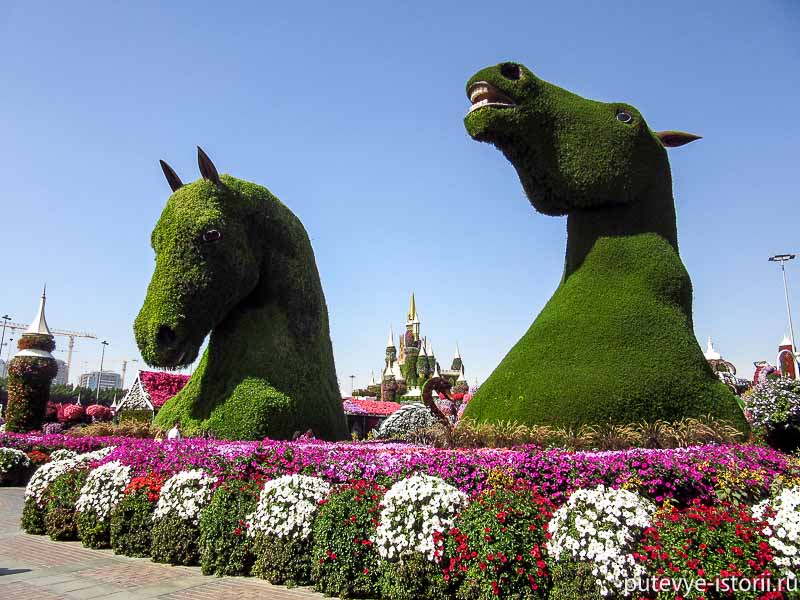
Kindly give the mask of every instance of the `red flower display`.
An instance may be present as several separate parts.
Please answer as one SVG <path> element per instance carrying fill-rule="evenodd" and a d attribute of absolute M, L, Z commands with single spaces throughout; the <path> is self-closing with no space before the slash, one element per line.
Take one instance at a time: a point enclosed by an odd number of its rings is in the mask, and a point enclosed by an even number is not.
<path fill-rule="evenodd" d="M 86 415 L 92 418 L 93 421 L 98 422 L 103 422 L 110 421 L 113 415 L 111 409 L 102 405 L 97 404 L 91 405 L 86 409 Z"/>
<path fill-rule="evenodd" d="M 148 394 L 155 409 L 159 409 L 170 399 L 176 395 L 186 385 L 190 378 L 190 375 L 184 375 L 164 372 L 148 371 L 141 371 L 139 377 L 142 385 Z"/>
<path fill-rule="evenodd" d="M 59 411 L 59 421 L 66 422 L 77 422 L 83 419 L 85 415 L 85 409 L 80 404 L 68 404 L 64 405 L 61 411 Z"/>

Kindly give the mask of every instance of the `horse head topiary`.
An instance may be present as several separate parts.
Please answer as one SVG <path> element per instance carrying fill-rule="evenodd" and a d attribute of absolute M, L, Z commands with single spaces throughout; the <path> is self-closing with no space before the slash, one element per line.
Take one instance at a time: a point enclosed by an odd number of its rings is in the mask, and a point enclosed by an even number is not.
<path fill-rule="evenodd" d="M 514 419 L 528 424 L 546 423 L 560 425 L 664 419 L 668 421 L 711 413 L 745 427 L 736 399 L 712 373 L 693 334 L 691 281 L 679 256 L 671 174 L 665 147 L 679 146 L 699 138 L 695 135 L 676 131 L 652 132 L 637 109 L 627 104 L 588 100 L 544 81 L 520 64 L 508 62 L 481 70 L 467 82 L 467 94 L 472 104 L 464 123 L 471 138 L 496 145 L 514 166 L 533 208 L 547 215 L 566 215 L 568 235 L 564 273 L 558 289 L 520 341 L 511 350 L 469 404 L 464 416 L 491 421 Z"/>
<path fill-rule="evenodd" d="M 198 147 L 198 160 L 202 178 L 186 186 L 165 162 L 160 163 L 173 192 L 150 238 L 156 257 L 155 270 L 143 306 L 133 326 L 142 357 L 151 365 L 173 369 L 191 364 L 196 359 L 205 337 L 211 334 L 206 352 L 187 385 L 160 409 L 155 422 L 165 427 L 180 419 L 182 426 L 228 438 L 290 437 L 294 431 L 312 429 L 318 437 L 337 439 L 347 435 L 334 364 L 326 305 L 311 244 L 301 221 L 264 187 L 218 173 L 210 159 Z"/>

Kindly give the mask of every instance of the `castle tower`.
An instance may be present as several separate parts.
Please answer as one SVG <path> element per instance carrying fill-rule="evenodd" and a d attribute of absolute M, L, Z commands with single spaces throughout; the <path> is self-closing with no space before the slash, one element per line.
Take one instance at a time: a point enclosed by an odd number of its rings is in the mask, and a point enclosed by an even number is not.
<path fill-rule="evenodd" d="M 51 353 L 55 348 L 55 341 L 45 318 L 46 290 L 45 285 L 36 316 L 18 342 L 19 351 L 10 362 L 8 368 L 8 404 L 6 412 L 6 430 L 12 432 L 23 433 L 39 429 L 44 418 L 47 401 L 49 400 L 51 383 L 58 370 L 57 363 Z"/>
<path fill-rule="evenodd" d="M 406 324 L 407 331 L 412 333 L 414 341 L 419 341 L 420 337 L 420 323 L 416 307 L 415 296 L 414 292 L 412 290 Z"/>
<path fill-rule="evenodd" d="M 456 350 L 453 361 L 451 367 L 451 371 L 456 371 L 461 372 L 463 369 L 463 362 L 458 344 L 456 346 Z"/>
<path fill-rule="evenodd" d="M 793 379 L 797 379 L 796 362 L 791 341 L 788 336 L 785 335 L 778 348 L 778 366 L 783 376 Z"/>
<path fill-rule="evenodd" d="M 390 329 L 389 336 L 387 342 L 385 361 L 385 365 L 390 368 L 397 359 L 397 351 L 393 339 L 393 330 L 390 325 Z"/>

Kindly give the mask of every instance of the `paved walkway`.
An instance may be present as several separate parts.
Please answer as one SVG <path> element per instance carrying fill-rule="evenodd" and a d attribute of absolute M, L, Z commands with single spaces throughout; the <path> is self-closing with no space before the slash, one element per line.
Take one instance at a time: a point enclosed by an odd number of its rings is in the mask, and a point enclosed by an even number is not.
<path fill-rule="evenodd" d="M 3 600 L 104 599 L 116 600 L 149 598 L 199 600 L 226 598 L 248 599 L 263 598 L 282 600 L 307 600 L 324 598 L 307 588 L 290 589 L 271 585 L 261 580 L 250 578 L 202 576 L 199 567 L 179 567 L 153 563 L 148 560 L 117 556 L 110 550 L 93 550 L 85 548 L 78 542 L 52 542 L 48 537 L 27 535 L 19 527 L 24 489 L 0 487 L 0 596 Z"/>

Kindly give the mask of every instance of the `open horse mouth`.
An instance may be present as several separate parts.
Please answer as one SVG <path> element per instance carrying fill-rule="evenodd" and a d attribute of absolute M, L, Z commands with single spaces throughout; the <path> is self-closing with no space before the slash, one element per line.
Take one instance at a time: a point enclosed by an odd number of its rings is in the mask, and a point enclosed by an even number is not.
<path fill-rule="evenodd" d="M 469 99 L 472 104 L 467 114 L 484 107 L 511 108 L 515 106 L 515 102 L 504 93 L 487 82 L 480 81 L 471 85 L 467 92 Z"/>

